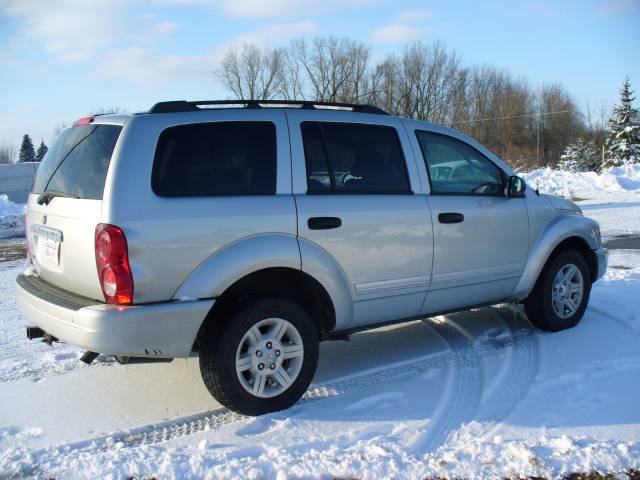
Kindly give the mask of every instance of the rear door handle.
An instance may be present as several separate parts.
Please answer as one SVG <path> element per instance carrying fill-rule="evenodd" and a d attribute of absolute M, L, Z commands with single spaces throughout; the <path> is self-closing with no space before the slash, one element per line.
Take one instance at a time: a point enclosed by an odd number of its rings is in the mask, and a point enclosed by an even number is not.
<path fill-rule="evenodd" d="M 464 221 L 464 216 L 462 213 L 448 212 L 446 213 L 439 213 L 438 218 L 439 222 L 444 224 L 459 223 Z"/>
<path fill-rule="evenodd" d="M 309 229 L 314 230 L 319 230 L 339 228 L 342 223 L 341 219 L 337 217 L 313 217 L 308 219 L 308 225 Z"/>

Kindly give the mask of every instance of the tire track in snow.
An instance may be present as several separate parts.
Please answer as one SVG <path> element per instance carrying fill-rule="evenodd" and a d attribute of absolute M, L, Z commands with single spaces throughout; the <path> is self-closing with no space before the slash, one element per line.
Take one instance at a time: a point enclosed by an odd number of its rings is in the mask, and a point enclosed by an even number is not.
<path fill-rule="evenodd" d="M 473 338 L 454 322 L 442 317 L 437 317 L 431 320 L 423 320 L 427 325 L 436 331 L 450 347 L 451 353 L 459 359 L 459 368 L 453 372 L 453 380 L 433 416 L 434 420 L 430 422 L 425 432 L 418 437 L 408 449 L 413 453 L 429 452 L 433 451 L 446 442 L 448 438 L 466 419 L 471 418 L 477 409 L 482 395 L 483 374 L 478 353 L 473 347 Z"/>
<path fill-rule="evenodd" d="M 540 363 L 540 355 L 538 341 L 539 336 L 544 334 L 540 333 L 528 320 L 524 323 L 518 320 L 519 313 L 512 307 L 509 315 L 501 316 L 507 325 L 511 339 L 520 336 L 528 336 L 530 341 L 513 344 L 509 358 L 505 364 L 508 368 L 507 372 L 502 374 L 501 388 L 495 389 L 481 405 L 477 416 L 484 420 L 478 436 L 486 439 L 492 437 L 502 421 L 506 419 L 520 403 L 527 394 L 537 375 Z M 490 411 L 489 406 L 495 406 Z"/>
<path fill-rule="evenodd" d="M 622 320 L 614 315 L 603 309 L 590 305 L 589 309 L 596 313 L 593 317 L 596 321 L 608 329 L 626 343 L 631 345 L 640 350 L 640 339 L 636 331 Z M 601 318 L 601 316 L 606 317 L 612 321 L 608 322 Z"/>
<path fill-rule="evenodd" d="M 459 332 L 453 331 L 453 326 L 440 330 L 452 345 L 452 351 L 425 357 L 381 369 L 340 379 L 310 388 L 296 405 L 303 405 L 387 382 L 416 377 L 434 368 L 441 368 L 457 363 L 462 364 L 464 372 L 454 388 L 455 408 L 449 405 L 450 413 L 439 426 L 426 435 L 424 441 L 427 446 L 436 447 L 443 443 L 457 426 L 475 412 L 481 395 L 478 373 L 479 360 L 509 348 L 518 349 L 537 338 L 538 332 L 519 333 L 504 342 L 476 347 Z M 158 443 L 222 427 L 241 420 L 250 418 L 226 409 L 220 409 L 190 416 L 136 428 L 127 431 L 108 434 L 92 439 L 31 451 L 21 448 L 15 455 L 23 458 L 16 461 L 20 466 L 15 476 L 40 476 L 46 474 L 39 465 L 47 466 L 49 471 L 66 455 L 102 453 L 121 448 L 131 448 Z M 465 393 L 472 395 L 466 400 Z"/>

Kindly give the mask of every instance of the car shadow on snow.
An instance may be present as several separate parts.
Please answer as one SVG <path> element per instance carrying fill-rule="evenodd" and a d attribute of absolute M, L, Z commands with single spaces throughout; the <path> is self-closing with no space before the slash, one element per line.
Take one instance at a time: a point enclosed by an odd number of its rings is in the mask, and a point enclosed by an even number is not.
<path fill-rule="evenodd" d="M 421 445 L 437 448 L 450 433 L 464 424 L 478 423 L 484 431 L 501 421 L 512 426 L 552 429 L 558 427 L 594 427 L 640 423 L 640 411 L 635 403 L 639 392 L 635 379 L 640 371 L 640 346 L 636 332 L 630 330 L 600 307 L 590 307 L 578 327 L 557 334 L 537 331 L 519 309 L 504 306 L 463 312 L 395 327 L 353 335 L 351 343 L 334 342 L 322 344 L 319 369 L 313 384 L 327 384 L 348 376 L 370 376 L 374 381 L 323 400 L 323 405 L 302 404 L 274 416 L 310 420 L 366 422 L 376 421 L 385 422 L 423 421 L 431 425 L 431 433 L 425 434 Z M 397 372 L 378 382 L 374 372 L 381 372 L 381 377 L 395 368 Z M 424 359 L 432 359 L 432 363 L 425 362 L 423 369 L 410 367 Z M 408 366 L 406 374 L 401 371 L 402 364 Z M 606 286 L 615 290 L 614 280 Z"/>

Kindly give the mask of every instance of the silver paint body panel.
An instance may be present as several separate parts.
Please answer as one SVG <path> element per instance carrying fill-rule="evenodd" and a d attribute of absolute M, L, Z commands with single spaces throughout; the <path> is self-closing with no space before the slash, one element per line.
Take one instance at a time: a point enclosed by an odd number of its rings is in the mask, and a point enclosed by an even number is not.
<path fill-rule="evenodd" d="M 56 198 L 48 205 L 38 206 L 36 194 L 29 197 L 27 222 L 37 230 L 46 214 L 46 226 L 61 232 L 59 268 L 36 265 L 36 272 L 47 282 L 82 296 L 103 300 L 95 266 L 94 234 L 97 223 L 111 223 L 125 230 L 135 284 L 134 303 L 147 304 L 118 310 L 98 303 L 73 314 L 21 290 L 18 295 L 20 307 L 30 321 L 70 342 L 103 353 L 142 355 L 153 344 L 165 356 L 188 356 L 198 330 L 214 301 L 232 284 L 247 275 L 266 268 L 279 267 L 301 270 L 316 279 L 329 295 L 336 315 L 336 331 L 476 305 L 526 297 L 552 251 L 563 240 L 573 236 L 583 238 L 595 252 L 600 277 L 606 268 L 606 252 L 601 247 L 597 223 L 528 190 L 525 197 L 432 195 L 426 166 L 414 131 L 430 131 L 455 137 L 477 149 L 510 176 L 515 173 L 490 151 L 459 132 L 432 124 L 389 116 L 340 111 L 272 108 L 268 109 L 213 109 L 197 112 L 104 116 L 95 122 L 123 125 L 108 172 L 102 201 Z M 274 122 L 277 138 L 277 186 L 275 196 L 160 198 L 151 189 L 151 173 L 158 136 L 167 127 L 189 123 L 250 120 Z M 304 121 L 363 123 L 395 127 L 404 153 L 412 195 L 308 195 L 300 123 Z M 333 216 L 342 218 L 342 227 L 328 230 L 310 230 L 307 225 L 309 217 Z M 463 212 L 464 223 L 440 224 L 437 215 L 444 212 Z M 117 335 L 108 326 L 108 321 L 118 325 Z"/>

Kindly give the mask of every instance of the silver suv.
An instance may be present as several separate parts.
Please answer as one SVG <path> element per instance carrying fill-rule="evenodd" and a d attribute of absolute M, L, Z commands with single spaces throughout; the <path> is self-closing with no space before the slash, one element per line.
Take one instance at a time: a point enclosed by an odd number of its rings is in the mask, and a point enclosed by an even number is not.
<path fill-rule="evenodd" d="M 394 117 L 374 107 L 303 102 L 175 102 L 158 103 L 147 113 L 86 117 L 62 132 L 40 166 L 28 203 L 27 242 L 32 268 L 16 280 L 19 307 L 30 322 L 29 336 L 70 342 L 88 350 L 83 359 L 90 361 L 99 353 L 118 357 L 177 358 L 197 353 L 204 382 L 218 402 L 243 414 L 256 415 L 285 408 L 297 401 L 310 384 L 317 366 L 319 341 L 386 324 L 504 302 L 523 302 L 529 319 L 542 330 L 555 331 L 575 326 L 586 309 L 592 283 L 604 274 L 608 260 L 596 221 L 586 218 L 574 203 L 526 189 L 524 181 L 486 148 L 457 131 L 424 122 Z"/>

